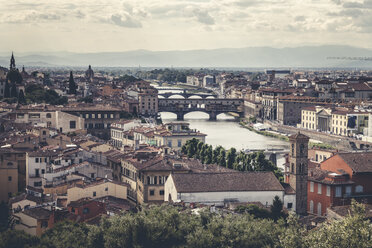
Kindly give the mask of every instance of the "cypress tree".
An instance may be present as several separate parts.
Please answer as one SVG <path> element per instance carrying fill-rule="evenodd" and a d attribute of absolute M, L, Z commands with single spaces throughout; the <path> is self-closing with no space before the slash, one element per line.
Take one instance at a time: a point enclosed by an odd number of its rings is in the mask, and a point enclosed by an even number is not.
<path fill-rule="evenodd" d="M 24 95 L 23 90 L 20 90 L 18 97 L 18 103 L 21 104 L 26 104 L 25 96 Z"/>
<path fill-rule="evenodd" d="M 16 85 L 14 82 L 11 87 L 10 97 L 13 98 L 17 98 L 18 97 Z"/>
<path fill-rule="evenodd" d="M 10 96 L 10 87 L 8 81 L 5 82 L 4 94 L 4 98 L 9 98 Z"/>
<path fill-rule="evenodd" d="M 75 83 L 73 77 L 72 71 L 70 71 L 69 86 L 69 94 L 75 94 L 76 96 L 76 88 L 77 88 Z"/>

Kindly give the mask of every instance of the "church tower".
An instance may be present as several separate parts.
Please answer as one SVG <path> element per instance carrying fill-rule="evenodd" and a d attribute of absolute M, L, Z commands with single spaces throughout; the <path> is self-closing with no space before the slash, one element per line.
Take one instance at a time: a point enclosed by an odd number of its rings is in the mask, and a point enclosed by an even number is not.
<path fill-rule="evenodd" d="M 14 56 L 12 51 L 12 55 L 10 61 L 10 70 L 14 70 L 16 68 L 15 65 L 15 61 Z"/>
<path fill-rule="evenodd" d="M 287 167 L 287 183 L 295 190 L 296 194 L 296 213 L 300 215 L 307 215 L 307 190 L 308 168 L 308 147 L 309 137 L 305 136 L 299 132 L 298 133 L 289 137 L 290 146 L 289 161 L 289 167 Z"/>

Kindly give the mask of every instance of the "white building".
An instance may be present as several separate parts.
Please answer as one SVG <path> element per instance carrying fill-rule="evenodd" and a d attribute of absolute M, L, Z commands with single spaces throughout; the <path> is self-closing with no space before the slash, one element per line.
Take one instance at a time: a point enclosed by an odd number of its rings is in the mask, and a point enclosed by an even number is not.
<path fill-rule="evenodd" d="M 40 126 L 41 123 L 46 124 L 43 126 L 54 128 L 58 130 L 63 133 L 67 133 L 76 131 L 84 129 L 84 118 L 70 114 L 60 111 L 52 111 L 28 110 L 24 111 L 19 109 L 16 114 L 15 123 L 30 123 L 37 126 L 38 125 Z"/>
<path fill-rule="evenodd" d="M 203 87 L 210 87 L 214 85 L 215 84 L 215 80 L 214 76 L 208 75 L 207 75 L 203 77 Z"/>
<path fill-rule="evenodd" d="M 112 123 L 110 127 L 111 136 L 111 140 L 114 147 L 121 148 L 123 145 L 123 139 L 125 136 L 124 132 L 128 131 L 136 127 L 141 126 L 141 121 L 137 119 L 133 120 L 123 120 Z"/>
<path fill-rule="evenodd" d="M 26 184 L 27 186 L 31 186 L 36 188 L 40 188 L 42 185 L 42 178 L 45 173 L 47 173 L 47 169 L 51 168 L 50 167 L 50 163 L 58 153 L 54 150 L 41 150 L 39 151 L 26 153 Z"/>
<path fill-rule="evenodd" d="M 233 172 L 231 173 L 205 173 L 171 174 L 165 183 L 165 201 L 192 203 L 200 203 L 210 205 L 223 205 L 228 202 L 239 202 L 243 203 L 252 202 L 260 202 L 264 205 L 271 205 L 275 196 L 279 196 L 285 206 L 295 206 L 294 197 L 285 195 L 285 190 L 278 180 L 272 172 Z"/>

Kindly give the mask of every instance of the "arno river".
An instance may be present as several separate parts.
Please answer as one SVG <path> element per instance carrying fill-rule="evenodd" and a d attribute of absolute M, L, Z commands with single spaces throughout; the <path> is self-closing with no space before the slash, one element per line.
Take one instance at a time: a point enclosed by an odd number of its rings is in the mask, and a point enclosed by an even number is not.
<path fill-rule="evenodd" d="M 280 140 L 260 135 L 241 127 L 237 121 L 231 116 L 223 114 L 219 115 L 217 121 L 210 121 L 207 114 L 200 112 L 193 112 L 185 115 L 184 121 L 190 123 L 190 128 L 199 130 L 201 132 L 207 134 L 206 143 L 210 144 L 214 146 L 221 145 L 227 149 L 234 147 L 238 150 L 245 149 L 253 150 L 262 149 L 288 149 L 288 143 Z M 176 115 L 171 113 L 161 113 L 163 123 L 172 122 L 176 122 Z"/>

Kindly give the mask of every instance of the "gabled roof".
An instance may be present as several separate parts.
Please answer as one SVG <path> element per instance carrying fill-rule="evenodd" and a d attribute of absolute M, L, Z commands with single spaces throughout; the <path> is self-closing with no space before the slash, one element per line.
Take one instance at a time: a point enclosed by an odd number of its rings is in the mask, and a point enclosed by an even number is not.
<path fill-rule="evenodd" d="M 340 153 L 335 156 L 339 155 L 352 170 L 355 173 L 372 173 L 372 152 L 364 152 L 362 153 Z"/>
<path fill-rule="evenodd" d="M 309 137 L 299 132 L 295 134 L 294 134 L 289 137 L 289 139 L 309 139 Z"/>
<path fill-rule="evenodd" d="M 234 172 L 230 173 L 204 173 L 172 174 L 174 184 L 178 193 L 205 192 L 221 192 L 244 191 L 284 191 L 284 189 L 278 180 L 272 172 Z"/>

